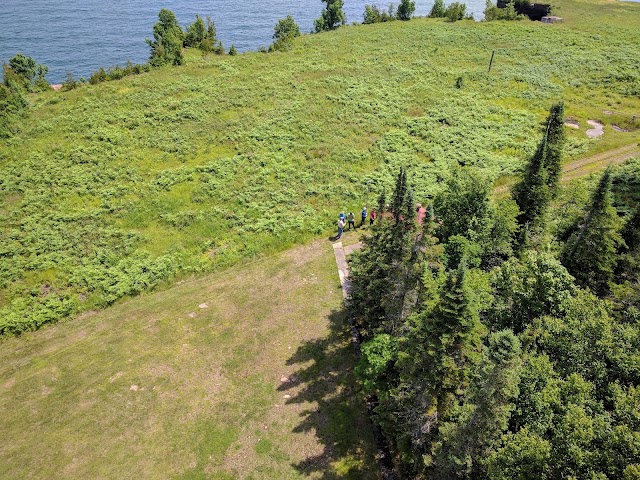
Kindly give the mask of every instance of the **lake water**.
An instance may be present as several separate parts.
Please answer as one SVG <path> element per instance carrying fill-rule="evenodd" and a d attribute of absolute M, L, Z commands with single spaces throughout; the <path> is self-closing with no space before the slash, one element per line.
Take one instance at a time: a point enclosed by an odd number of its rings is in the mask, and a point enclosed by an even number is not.
<path fill-rule="evenodd" d="M 124 65 L 128 60 L 138 64 L 147 61 L 150 52 L 144 38 L 152 38 L 152 27 L 161 8 L 168 8 L 174 12 L 183 27 L 193 22 L 196 14 L 211 16 L 216 25 L 218 36 L 228 50 L 233 43 L 239 51 L 256 50 L 271 43 L 274 26 L 278 19 L 291 14 L 304 32 L 311 32 L 315 18 L 319 17 L 324 5 L 320 0 L 71 0 L 0 0 L 0 60 L 5 62 L 19 51 L 50 67 L 47 79 L 52 83 L 61 83 L 69 72 L 77 78 L 87 77 L 101 66 Z M 361 22 L 365 4 L 376 4 L 385 8 L 392 2 L 380 0 L 345 0 L 344 8 L 348 23 Z M 466 0 L 467 9 L 480 19 L 485 5 L 485 0 Z M 427 15 L 434 0 L 416 0 L 416 15 Z M 446 5 L 454 0 L 445 0 Z"/>

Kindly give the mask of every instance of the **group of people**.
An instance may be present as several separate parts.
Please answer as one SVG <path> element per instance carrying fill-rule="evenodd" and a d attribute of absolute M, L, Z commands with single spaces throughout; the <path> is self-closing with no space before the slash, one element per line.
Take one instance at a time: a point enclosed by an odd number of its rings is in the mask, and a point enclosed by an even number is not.
<path fill-rule="evenodd" d="M 340 239 L 342 235 L 345 230 L 345 226 L 348 226 L 347 230 L 356 229 L 355 220 L 355 216 L 353 212 L 349 212 L 349 214 L 345 216 L 344 212 L 341 212 L 338 217 L 338 231 L 336 239 Z M 369 215 L 367 215 L 367 208 L 368 207 L 364 206 L 361 212 L 361 220 L 360 227 L 363 227 L 368 216 L 369 216 L 369 225 L 372 226 L 376 218 L 376 212 L 372 209 Z"/>

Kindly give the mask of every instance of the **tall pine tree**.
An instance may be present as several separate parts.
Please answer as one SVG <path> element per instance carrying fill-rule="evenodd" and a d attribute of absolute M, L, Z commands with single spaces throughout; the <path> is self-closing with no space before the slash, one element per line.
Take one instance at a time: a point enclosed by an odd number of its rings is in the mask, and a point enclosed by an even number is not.
<path fill-rule="evenodd" d="M 398 368 L 400 372 L 400 383 L 394 393 L 396 404 L 394 410 L 397 424 L 389 434 L 394 435 L 406 468 L 413 470 L 412 476 L 425 471 L 432 463 L 432 450 L 438 437 L 438 428 L 440 423 L 448 420 L 469 386 L 473 372 L 482 357 L 482 339 L 484 331 L 466 279 L 467 271 L 466 261 L 462 261 L 457 269 L 449 272 L 440 293 L 440 299 L 433 312 L 426 312 L 413 318 L 411 328 L 398 355 Z"/>
<path fill-rule="evenodd" d="M 545 168 L 545 162 L 547 147 L 547 140 L 545 136 L 538 146 L 535 153 L 527 164 L 523 178 L 514 188 L 512 194 L 514 199 L 518 205 L 521 214 L 517 217 L 518 222 L 522 228 L 522 232 L 528 234 L 533 231 L 537 230 L 543 226 L 550 201 L 551 196 L 549 192 L 547 172 Z"/>
<path fill-rule="evenodd" d="M 543 226 L 550 201 L 557 196 L 560 178 L 563 153 L 566 141 L 564 122 L 564 103 L 561 101 L 551 107 L 545 126 L 545 132 L 532 157 L 525 168 L 523 179 L 513 188 L 512 195 L 520 210 L 518 221 L 521 227 L 521 232 L 519 242 L 522 247 L 532 233 L 538 233 Z"/>
<path fill-rule="evenodd" d="M 568 239 L 562 255 L 562 262 L 580 285 L 591 288 L 597 295 L 605 295 L 609 289 L 609 283 L 612 279 L 617 258 L 616 251 L 623 241 L 620 235 L 620 221 L 612 204 L 611 183 L 611 172 L 608 168 L 603 175 L 593 195 L 584 219 L 577 232 Z"/>
<path fill-rule="evenodd" d="M 561 101 L 551 107 L 550 111 L 546 124 L 546 141 L 547 145 L 546 156 L 543 163 L 547 173 L 547 185 L 549 189 L 549 194 L 551 198 L 555 198 L 558 194 L 564 148 L 566 143 L 564 103 Z"/>

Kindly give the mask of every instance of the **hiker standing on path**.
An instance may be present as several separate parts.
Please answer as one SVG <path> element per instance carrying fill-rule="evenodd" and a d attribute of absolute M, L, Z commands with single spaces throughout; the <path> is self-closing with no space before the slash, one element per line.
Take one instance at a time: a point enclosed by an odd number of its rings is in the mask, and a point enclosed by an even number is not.
<path fill-rule="evenodd" d="M 348 230 L 351 230 L 352 225 L 355 231 L 356 228 L 355 225 L 355 216 L 353 212 L 350 212 L 347 217 L 348 223 Z"/>
<path fill-rule="evenodd" d="M 364 206 L 361 215 L 361 227 L 365 226 L 364 225 L 364 223 L 367 217 L 367 210 L 366 206 Z"/>
<path fill-rule="evenodd" d="M 337 235 L 336 240 L 341 238 L 344 228 L 345 224 L 344 220 L 340 217 L 338 220 L 337 226 L 338 228 L 338 233 Z"/>
<path fill-rule="evenodd" d="M 370 214 L 370 218 L 369 220 L 370 226 L 372 226 L 375 220 L 376 216 L 375 208 L 374 210 L 373 208 Z"/>

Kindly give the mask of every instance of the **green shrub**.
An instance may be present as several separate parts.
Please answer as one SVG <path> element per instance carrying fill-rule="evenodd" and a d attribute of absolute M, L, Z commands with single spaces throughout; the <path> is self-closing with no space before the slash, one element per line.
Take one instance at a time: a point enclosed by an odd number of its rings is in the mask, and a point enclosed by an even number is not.
<path fill-rule="evenodd" d="M 449 22 L 453 22 L 464 19 L 466 15 L 466 4 L 458 2 L 453 2 L 447 7 L 445 12 L 445 16 Z"/>
<path fill-rule="evenodd" d="M 284 51 L 289 49 L 294 38 L 299 37 L 301 33 L 299 27 L 291 15 L 279 20 L 274 28 L 274 32 L 273 36 L 274 42 L 269 46 L 269 51 Z"/>
<path fill-rule="evenodd" d="M 391 4 L 386 12 L 382 10 L 376 5 L 365 5 L 365 11 L 363 17 L 364 17 L 363 24 L 369 24 L 386 22 L 396 20 L 396 13 L 395 8 L 393 4 Z"/>

